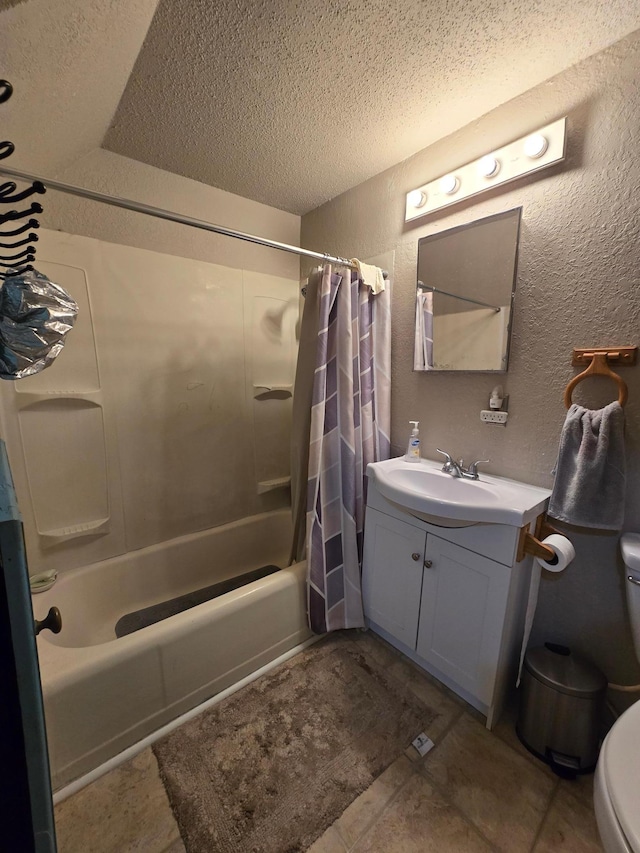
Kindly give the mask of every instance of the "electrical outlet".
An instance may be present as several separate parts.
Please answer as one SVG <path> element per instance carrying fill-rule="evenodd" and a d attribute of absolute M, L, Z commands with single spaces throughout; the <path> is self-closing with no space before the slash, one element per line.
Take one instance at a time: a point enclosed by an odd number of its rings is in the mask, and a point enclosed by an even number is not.
<path fill-rule="evenodd" d="M 482 410 L 480 414 L 481 422 L 505 425 L 508 418 L 508 412 L 504 411 L 488 410 Z"/>

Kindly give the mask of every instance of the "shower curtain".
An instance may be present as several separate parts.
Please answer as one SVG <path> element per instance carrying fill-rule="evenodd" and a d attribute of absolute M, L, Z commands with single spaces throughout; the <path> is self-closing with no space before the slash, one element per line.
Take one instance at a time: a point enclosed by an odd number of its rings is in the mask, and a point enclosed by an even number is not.
<path fill-rule="evenodd" d="M 390 286 L 375 296 L 353 270 L 325 265 L 318 287 L 317 338 L 311 409 L 306 508 L 306 547 L 308 570 L 308 609 L 310 628 L 317 633 L 364 626 L 361 590 L 361 570 L 365 499 L 365 472 L 368 462 L 389 458 L 390 440 Z"/>
<path fill-rule="evenodd" d="M 416 308 L 414 354 L 414 370 L 429 370 L 434 368 L 433 355 L 433 293 L 424 291 L 418 287 L 416 294 Z"/>

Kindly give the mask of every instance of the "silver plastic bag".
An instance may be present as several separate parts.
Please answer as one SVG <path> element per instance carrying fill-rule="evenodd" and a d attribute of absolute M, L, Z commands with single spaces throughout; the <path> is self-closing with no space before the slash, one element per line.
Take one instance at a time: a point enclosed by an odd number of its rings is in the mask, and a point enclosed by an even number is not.
<path fill-rule="evenodd" d="M 0 378 L 14 380 L 35 374 L 47 368 L 61 352 L 67 334 L 74 324 L 78 311 L 77 303 L 63 288 L 49 280 L 47 276 L 34 270 L 18 274 L 12 270 L 8 270 L 4 281 L 0 287 Z"/>

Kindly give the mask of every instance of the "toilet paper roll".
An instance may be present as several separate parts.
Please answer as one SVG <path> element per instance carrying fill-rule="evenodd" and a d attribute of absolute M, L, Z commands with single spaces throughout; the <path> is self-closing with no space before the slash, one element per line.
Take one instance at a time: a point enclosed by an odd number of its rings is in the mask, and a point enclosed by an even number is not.
<path fill-rule="evenodd" d="M 541 558 L 534 558 L 531 577 L 527 607 L 525 618 L 525 624 L 516 686 L 520 685 L 521 672 L 535 614 L 539 591 L 542 569 L 553 572 L 561 572 L 571 563 L 575 556 L 575 550 L 569 539 L 560 534 L 552 534 L 542 540 L 543 544 L 548 545 L 553 549 L 556 556 L 554 560 L 546 561 Z"/>
<path fill-rule="evenodd" d="M 552 534 L 542 540 L 542 544 L 549 546 L 553 549 L 555 556 L 555 560 L 547 561 L 541 558 L 535 558 L 535 561 L 544 569 L 551 572 L 561 572 L 572 562 L 575 557 L 575 551 L 573 546 L 568 538 L 560 534 Z"/>

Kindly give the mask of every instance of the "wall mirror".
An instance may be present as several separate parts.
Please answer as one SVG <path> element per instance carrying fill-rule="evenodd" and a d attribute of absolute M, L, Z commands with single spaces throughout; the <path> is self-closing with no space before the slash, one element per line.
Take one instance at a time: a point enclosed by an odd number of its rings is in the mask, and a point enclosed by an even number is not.
<path fill-rule="evenodd" d="M 519 233 L 522 207 L 498 214 L 422 238 L 418 243 L 416 322 L 414 369 L 427 371 L 502 372 L 507 371 L 513 306 L 516 281 Z"/>

